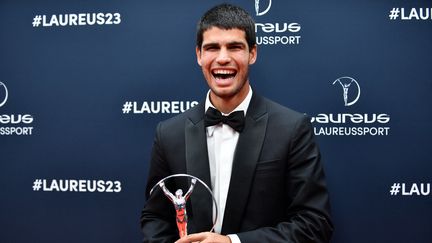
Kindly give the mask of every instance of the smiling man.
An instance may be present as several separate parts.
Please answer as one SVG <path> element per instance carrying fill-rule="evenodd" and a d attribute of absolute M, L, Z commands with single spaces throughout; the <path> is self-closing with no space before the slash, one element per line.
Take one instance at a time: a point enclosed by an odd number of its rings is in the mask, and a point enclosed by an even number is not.
<path fill-rule="evenodd" d="M 314 139 L 311 125 L 308 118 L 302 114 L 275 103 L 259 95 L 251 88 L 249 80 L 249 66 L 255 63 L 257 56 L 254 21 L 248 13 L 239 7 L 223 3 L 206 12 L 198 24 L 196 54 L 198 62 L 210 89 L 204 101 L 182 114 L 163 122 L 158 125 L 153 147 L 146 192 L 148 199 L 142 213 L 141 222 L 145 242 L 176 242 L 180 243 L 199 242 L 226 242 L 259 243 L 272 242 L 329 242 L 333 229 L 330 217 L 329 199 L 318 147 Z M 212 214 L 212 200 L 203 188 L 196 188 L 187 205 L 188 219 L 188 235 L 179 240 L 175 220 L 175 211 L 170 208 L 169 201 L 161 195 L 149 194 L 151 187 L 164 177 L 181 173 L 186 173 L 197 177 L 210 185 L 219 208 L 214 232 L 209 232 L 217 215 Z M 178 188 L 188 187 L 175 181 L 173 187 Z"/>

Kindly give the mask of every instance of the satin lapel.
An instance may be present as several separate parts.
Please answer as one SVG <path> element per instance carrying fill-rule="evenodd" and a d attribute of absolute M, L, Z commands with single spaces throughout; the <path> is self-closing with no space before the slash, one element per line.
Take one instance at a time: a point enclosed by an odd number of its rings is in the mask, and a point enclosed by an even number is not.
<path fill-rule="evenodd" d="M 211 188 L 209 162 L 208 157 L 206 137 L 203 117 L 204 115 L 204 106 L 202 102 L 196 112 L 191 114 L 185 125 L 185 141 L 187 174 L 195 176 L 203 181 Z M 198 183 L 190 198 L 191 202 L 193 219 L 192 217 L 189 223 L 196 232 L 207 231 L 211 229 L 212 225 L 212 201 L 211 196 L 205 188 Z"/>
<path fill-rule="evenodd" d="M 254 94 L 250 103 L 246 117 L 245 127 L 239 138 L 234 156 L 232 172 L 224 217 L 222 230 L 222 234 L 233 233 L 239 232 L 243 215 L 246 205 L 256 166 L 264 139 L 267 125 L 268 116 L 265 104 L 262 98 Z"/>

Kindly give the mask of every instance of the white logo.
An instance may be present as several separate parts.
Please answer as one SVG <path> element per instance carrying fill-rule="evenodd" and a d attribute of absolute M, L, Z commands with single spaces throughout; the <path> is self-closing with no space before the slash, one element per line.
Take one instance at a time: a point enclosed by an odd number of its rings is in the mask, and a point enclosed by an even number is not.
<path fill-rule="evenodd" d="M 269 3 L 268 4 L 267 8 L 263 11 L 260 12 L 260 0 L 255 0 L 255 4 L 256 16 L 260 16 L 264 15 L 270 10 L 272 2 L 272 0 L 268 0 Z"/>
<path fill-rule="evenodd" d="M 256 42 L 257 45 L 299 45 L 301 36 L 298 32 L 302 29 L 300 23 L 292 22 L 279 22 L 263 23 L 257 22 L 256 24 L 255 22 Z M 255 0 L 255 6 L 256 16 L 261 16 L 266 14 L 270 9 L 272 4 L 272 0 Z"/>
<path fill-rule="evenodd" d="M 32 115 L 28 114 L 0 114 L 0 136 L 6 136 L 19 135 L 17 136 L 26 135 L 32 135 L 33 127 L 23 125 L 28 125 L 32 123 L 34 119 Z M 6 86 L 3 82 L 0 82 L 0 108 L 7 102 L 8 96 L 8 90 Z"/>
<path fill-rule="evenodd" d="M 6 85 L 4 83 L 0 82 L 0 107 L 2 107 L 6 102 L 8 98 L 8 91 Z M 4 89 L 4 98 L 2 99 L 3 94 L 2 89 Z"/>
<path fill-rule="evenodd" d="M 354 78 L 348 77 L 340 77 L 333 82 L 333 86 L 337 81 L 342 86 L 343 90 L 343 97 L 345 105 L 346 106 L 350 106 L 356 103 L 358 100 L 360 96 L 360 87 L 358 83 Z M 353 82 L 356 86 L 357 91 L 357 95 L 355 99 L 351 101 L 350 102 L 348 90 Z"/>
<path fill-rule="evenodd" d="M 390 133 L 390 128 L 389 124 L 391 119 L 390 115 L 385 113 L 366 113 L 359 112 L 355 113 L 320 113 L 311 118 L 311 122 L 315 124 L 314 131 L 315 135 L 330 136 L 388 136 Z M 335 85 L 338 82 L 342 87 L 345 106 L 350 106 L 356 103 L 360 96 L 360 87 L 358 82 L 354 78 L 345 76 L 337 79 L 331 84 Z"/>

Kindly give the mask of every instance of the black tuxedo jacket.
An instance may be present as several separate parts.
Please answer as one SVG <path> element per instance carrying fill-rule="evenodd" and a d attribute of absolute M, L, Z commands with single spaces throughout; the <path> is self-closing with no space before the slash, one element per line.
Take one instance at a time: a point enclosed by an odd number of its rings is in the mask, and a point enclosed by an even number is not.
<path fill-rule="evenodd" d="M 312 127 L 308 119 L 303 115 L 264 98 L 254 93 L 247 112 L 244 130 L 240 134 L 234 157 L 231 178 L 221 234 L 237 234 L 242 243 L 289 242 L 329 242 L 333 228 L 330 217 L 329 199 L 318 147 L 314 139 Z M 146 192 L 147 202 L 142 212 L 141 223 L 145 242 L 173 242 L 178 239 L 174 207 L 162 192 L 149 194 L 150 189 L 161 179 L 171 174 L 186 173 L 197 177 L 204 181 L 207 185 L 211 185 L 204 119 L 204 101 L 200 104 L 177 116 L 158 124 L 152 153 Z M 212 227 L 212 203 L 211 198 L 204 188 L 197 186 L 188 201 L 187 210 L 189 218 L 188 233 L 207 231 Z M 189 187 L 182 182 L 174 180 L 171 190 Z"/>

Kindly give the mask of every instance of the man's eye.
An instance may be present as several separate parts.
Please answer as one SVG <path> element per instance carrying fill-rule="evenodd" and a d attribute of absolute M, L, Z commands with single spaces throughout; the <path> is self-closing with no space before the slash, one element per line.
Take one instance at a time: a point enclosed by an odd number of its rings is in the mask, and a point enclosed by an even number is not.
<path fill-rule="evenodd" d="M 206 48 L 204 49 L 208 51 L 213 51 L 218 49 L 218 48 L 214 46 L 211 46 Z"/>
<path fill-rule="evenodd" d="M 235 50 L 241 50 L 242 48 L 242 46 L 238 45 L 234 45 L 236 46 L 231 46 L 230 49 Z"/>

